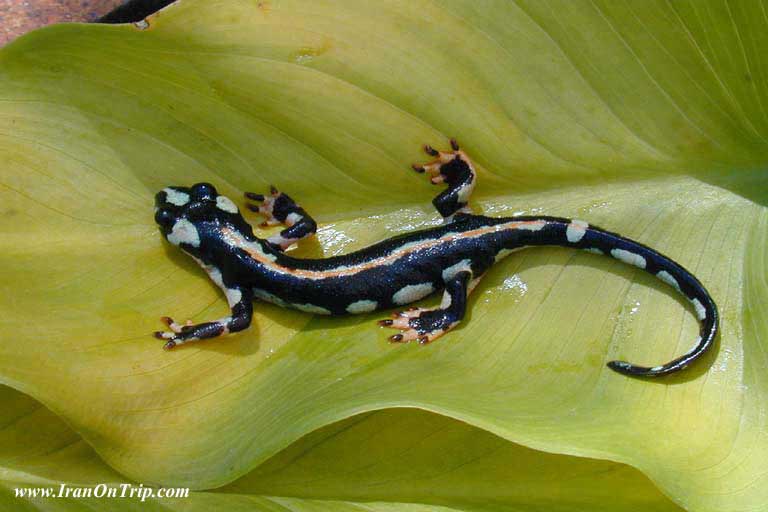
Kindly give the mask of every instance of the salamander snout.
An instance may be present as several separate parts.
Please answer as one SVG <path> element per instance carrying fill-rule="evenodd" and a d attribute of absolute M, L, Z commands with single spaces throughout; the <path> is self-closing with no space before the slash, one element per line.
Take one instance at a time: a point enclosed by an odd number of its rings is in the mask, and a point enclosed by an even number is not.
<path fill-rule="evenodd" d="M 188 187 L 178 186 L 170 186 L 163 189 L 155 195 L 155 220 L 166 237 L 181 229 L 190 230 L 188 226 L 193 226 L 198 230 L 212 229 L 216 226 L 230 225 L 240 229 L 246 229 L 241 224 L 245 224 L 235 203 L 225 196 L 219 195 L 215 187 L 209 183 L 201 182 Z"/>
<path fill-rule="evenodd" d="M 156 209 L 155 216 L 155 222 L 159 225 L 162 230 L 166 234 L 170 232 L 177 219 L 177 215 L 173 213 L 170 209 L 162 207 Z"/>
<path fill-rule="evenodd" d="M 210 184 L 205 182 L 201 182 L 190 187 L 174 186 L 166 187 L 155 195 L 155 205 L 160 208 L 167 206 L 183 207 L 192 202 L 216 201 L 218 194 L 216 188 Z"/>

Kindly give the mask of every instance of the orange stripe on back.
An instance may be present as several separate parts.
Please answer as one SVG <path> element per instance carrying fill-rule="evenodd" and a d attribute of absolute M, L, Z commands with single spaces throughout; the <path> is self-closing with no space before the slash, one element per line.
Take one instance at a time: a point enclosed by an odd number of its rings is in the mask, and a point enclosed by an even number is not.
<path fill-rule="evenodd" d="M 544 220 L 536 220 L 534 221 L 513 221 L 459 233 L 447 233 L 440 238 L 425 240 L 411 244 L 407 244 L 402 248 L 396 249 L 391 253 L 354 266 L 341 266 L 333 269 L 321 270 L 293 269 L 279 265 L 256 244 L 248 241 L 237 232 L 227 229 L 222 230 L 225 237 L 235 246 L 242 249 L 254 259 L 275 271 L 310 279 L 322 279 L 352 275 L 380 265 L 386 265 L 413 252 L 456 240 L 477 237 L 494 232 L 519 229 L 537 231 L 543 228 L 548 222 Z"/>

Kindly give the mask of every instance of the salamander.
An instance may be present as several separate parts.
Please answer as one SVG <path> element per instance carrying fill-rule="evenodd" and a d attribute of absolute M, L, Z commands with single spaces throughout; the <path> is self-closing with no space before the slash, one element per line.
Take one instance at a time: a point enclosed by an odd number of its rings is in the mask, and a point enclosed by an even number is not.
<path fill-rule="evenodd" d="M 224 318 L 196 324 L 178 324 L 168 317 L 161 318 L 170 330 L 155 332 L 169 350 L 181 344 L 242 331 L 251 325 L 254 299 L 315 314 L 333 315 L 360 314 L 402 307 L 442 290 L 442 302 L 436 308 L 410 307 L 379 321 L 379 325 L 401 331 L 390 337 L 391 342 L 428 344 L 456 327 L 465 316 L 468 296 L 493 264 L 518 249 L 536 246 L 562 246 L 607 255 L 650 273 L 686 297 L 700 323 L 700 335 L 688 352 L 667 363 L 650 368 L 621 361 L 608 361 L 607 366 L 620 373 L 635 376 L 660 376 L 683 369 L 711 348 L 718 332 L 718 310 L 709 293 L 695 276 L 671 259 L 642 244 L 579 220 L 546 216 L 491 217 L 473 214 L 468 203 L 478 178 L 473 162 L 452 138 L 450 151 L 439 151 L 427 145 L 423 149 L 435 159 L 425 164 L 413 164 L 413 171 L 427 175 L 432 183 L 447 185 L 432 201 L 444 221 L 442 225 L 390 238 L 354 252 L 327 258 L 295 258 L 285 250 L 316 232 L 317 222 L 288 195 L 272 187 L 268 194 L 245 192 L 247 209 L 264 216 L 263 226 L 284 225 L 282 231 L 266 239 L 257 237 L 235 203 L 208 183 L 166 187 L 155 195 L 155 219 L 164 237 L 196 260 L 225 295 L 232 313 Z"/>

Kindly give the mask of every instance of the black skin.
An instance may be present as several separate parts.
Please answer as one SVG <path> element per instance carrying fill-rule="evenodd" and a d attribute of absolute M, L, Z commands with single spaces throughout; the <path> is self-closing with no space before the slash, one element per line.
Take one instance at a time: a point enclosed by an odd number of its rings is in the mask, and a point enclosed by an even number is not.
<path fill-rule="evenodd" d="M 197 260 L 227 295 L 231 316 L 212 322 L 181 326 L 164 317 L 172 332 L 156 332 L 156 336 L 166 341 L 166 349 L 190 341 L 214 337 L 243 330 L 251 324 L 254 298 L 310 312 L 335 315 L 362 313 L 405 305 L 438 290 L 445 290 L 442 305 L 432 309 L 414 308 L 396 313 L 379 324 L 402 330 L 391 341 L 428 343 L 455 327 L 465 316 L 469 292 L 502 252 L 529 246 L 552 245 L 592 250 L 632 263 L 672 284 L 696 306 L 701 323 L 701 338 L 693 349 L 669 363 L 651 368 L 611 360 L 607 366 L 623 374 L 641 376 L 665 375 L 682 369 L 710 348 L 718 331 L 718 309 L 701 283 L 680 265 L 647 246 L 593 226 L 563 218 L 540 216 L 497 218 L 469 214 L 466 201 L 477 177 L 470 160 L 452 139 L 452 151 L 439 152 L 426 145 L 425 151 L 437 159 L 427 164 L 412 166 L 417 172 L 428 174 L 434 184 L 443 183 L 448 187 L 432 201 L 445 220 L 444 225 L 394 237 L 354 252 L 329 258 L 295 258 L 285 252 L 291 244 L 316 232 L 317 224 L 292 198 L 272 187 L 268 195 L 245 192 L 246 198 L 261 205 L 248 203 L 248 209 L 266 216 L 265 225 L 287 225 L 279 234 L 265 240 L 258 238 L 234 204 L 206 182 L 187 187 L 168 187 L 156 195 L 156 220 L 165 237 Z"/>

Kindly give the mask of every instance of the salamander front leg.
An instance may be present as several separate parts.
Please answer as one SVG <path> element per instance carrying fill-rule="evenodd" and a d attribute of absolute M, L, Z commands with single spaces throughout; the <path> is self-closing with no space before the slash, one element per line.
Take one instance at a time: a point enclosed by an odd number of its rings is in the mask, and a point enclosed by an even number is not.
<path fill-rule="evenodd" d="M 436 150 L 428 145 L 424 146 L 425 153 L 437 158 L 426 164 L 413 164 L 411 168 L 420 173 L 425 173 L 429 176 L 432 184 L 446 183 L 448 188 L 433 199 L 433 204 L 441 215 L 448 221 L 452 220 L 452 216 L 457 213 L 471 213 L 468 202 L 476 182 L 476 172 L 470 159 L 459 147 L 455 139 L 450 140 L 452 151 L 444 152 Z"/>
<path fill-rule="evenodd" d="M 280 192 L 272 185 L 269 195 L 258 194 L 250 192 L 245 192 L 245 197 L 253 201 L 261 202 L 261 205 L 246 203 L 247 208 L 266 217 L 260 226 L 271 226 L 283 224 L 287 227 L 278 234 L 270 237 L 266 240 L 281 250 L 285 250 L 303 238 L 310 236 L 316 232 L 317 224 L 307 212 L 285 193 Z"/>
<path fill-rule="evenodd" d="M 232 288 L 227 295 L 230 300 L 231 316 L 208 322 L 193 324 L 189 321 L 182 325 L 175 322 L 169 317 L 162 317 L 161 320 L 169 327 L 170 331 L 158 331 L 154 333 L 155 337 L 166 341 L 164 348 L 169 350 L 178 345 L 202 339 L 213 338 L 245 329 L 251 325 L 253 307 L 252 302 L 252 294 L 250 290 L 236 289 Z"/>
<path fill-rule="evenodd" d="M 394 342 L 408 342 L 416 339 L 421 344 L 428 344 L 455 327 L 464 317 L 466 310 L 468 294 L 475 283 L 472 279 L 472 273 L 467 270 L 457 273 L 445 283 L 445 289 L 440 306 L 428 309 L 424 308 L 413 308 L 392 315 L 393 319 L 380 320 L 378 325 L 400 329 L 401 333 L 393 335 L 389 339 Z"/>

